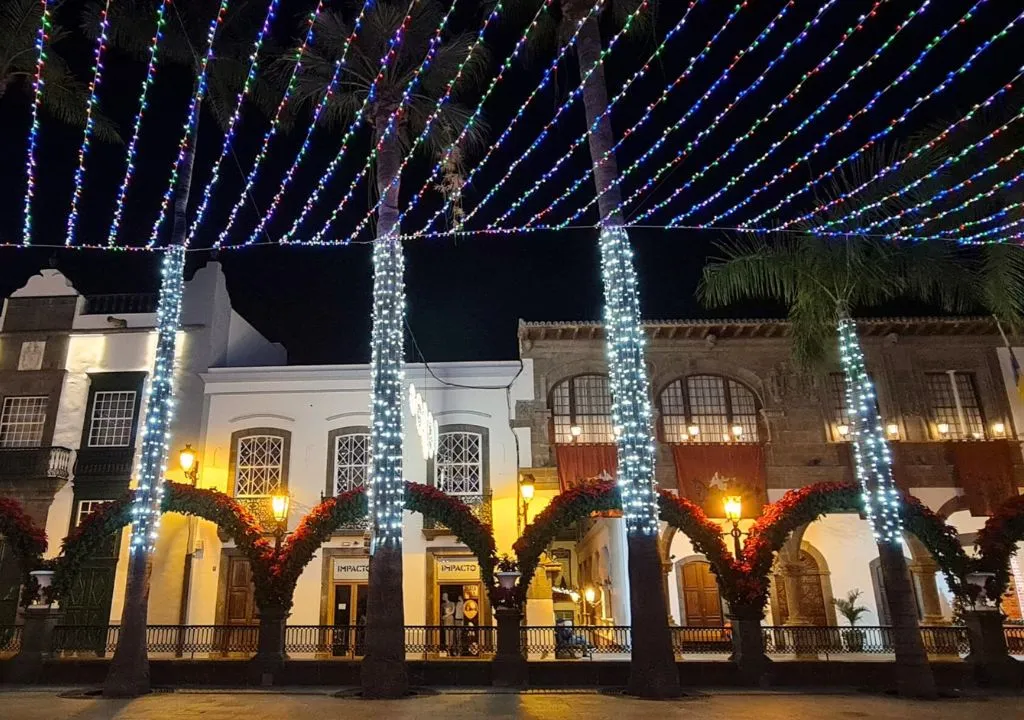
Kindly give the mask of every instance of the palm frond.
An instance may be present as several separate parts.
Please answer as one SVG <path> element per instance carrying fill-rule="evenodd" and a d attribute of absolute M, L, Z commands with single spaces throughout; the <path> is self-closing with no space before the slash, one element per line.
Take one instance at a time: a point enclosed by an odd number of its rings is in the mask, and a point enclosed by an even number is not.
<path fill-rule="evenodd" d="M 788 306 L 796 302 L 801 289 L 801 260 L 797 253 L 795 244 L 785 238 L 771 244 L 758 236 L 737 236 L 725 242 L 719 243 L 715 246 L 721 254 L 706 265 L 698 290 L 698 297 L 708 306 L 719 306 L 755 298 L 767 298 L 779 300 Z"/>
<path fill-rule="evenodd" d="M 1018 332 L 1024 327 L 1022 320 L 1024 316 L 1024 249 L 1020 245 L 1008 243 L 995 243 L 983 247 L 980 252 L 981 298 L 986 310 L 996 317 L 1001 323 Z"/>

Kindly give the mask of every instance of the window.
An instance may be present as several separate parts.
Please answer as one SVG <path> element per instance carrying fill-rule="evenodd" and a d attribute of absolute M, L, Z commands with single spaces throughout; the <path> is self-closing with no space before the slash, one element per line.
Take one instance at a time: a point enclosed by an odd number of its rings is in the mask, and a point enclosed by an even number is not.
<path fill-rule="evenodd" d="M 611 416 L 611 398 L 607 377 L 600 375 L 582 375 L 559 383 L 553 390 L 551 398 L 555 443 L 565 444 L 574 442 L 585 443 L 611 443 L 615 441 Z"/>
<path fill-rule="evenodd" d="M 111 500 L 83 500 L 78 502 L 78 511 L 76 517 L 75 526 L 81 525 L 84 519 L 90 515 L 98 511 L 104 506 L 114 501 Z"/>
<path fill-rule="evenodd" d="M 690 440 L 709 442 L 735 441 L 756 442 L 759 438 L 757 401 L 752 391 L 737 381 L 713 375 L 696 375 L 674 381 L 664 388 L 659 397 L 663 438 L 667 443 L 678 443 Z"/>
<path fill-rule="evenodd" d="M 435 463 L 435 487 L 447 494 L 464 498 L 469 497 L 478 498 L 483 496 L 483 458 L 482 435 L 478 433 L 458 431 L 441 433 Z"/>
<path fill-rule="evenodd" d="M 838 427 L 844 426 L 848 427 L 850 422 L 846 397 L 846 391 L 845 376 L 841 373 L 833 373 L 829 375 L 829 384 L 831 411 L 830 419 L 833 424 Z"/>
<path fill-rule="evenodd" d="M 280 436 L 259 434 L 241 436 L 237 441 L 236 475 L 235 482 L 235 495 L 239 497 L 256 497 L 272 495 L 282 487 L 284 475 L 284 438 Z"/>
<path fill-rule="evenodd" d="M 985 439 L 984 424 L 973 375 L 965 372 L 948 372 L 926 374 L 926 384 L 933 415 L 935 437 L 939 439 Z"/>
<path fill-rule="evenodd" d="M 0 415 L 0 448 L 22 448 L 39 447 L 42 441 L 49 398 L 45 396 L 29 396 L 25 397 L 5 397 Z"/>
<path fill-rule="evenodd" d="M 355 489 L 365 487 L 368 477 L 370 461 L 370 435 L 366 433 L 346 433 L 335 435 L 334 440 L 334 485 L 333 490 L 336 495 Z"/>
<path fill-rule="evenodd" d="M 136 395 L 136 391 L 98 391 L 93 394 L 93 404 L 88 443 L 89 447 L 126 447 L 130 445 L 132 436 Z"/>

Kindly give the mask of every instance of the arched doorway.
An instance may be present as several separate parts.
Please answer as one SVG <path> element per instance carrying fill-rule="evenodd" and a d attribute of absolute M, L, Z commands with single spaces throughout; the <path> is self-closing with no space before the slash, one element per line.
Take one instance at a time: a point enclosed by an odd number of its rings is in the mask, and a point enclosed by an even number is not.
<path fill-rule="evenodd" d="M 828 587 L 830 583 L 829 574 L 817 557 L 818 553 L 810 551 L 805 542 L 795 563 L 788 561 L 790 566 L 784 570 L 780 564 L 788 562 L 780 556 L 774 572 L 773 617 L 777 625 L 786 625 L 794 615 L 798 616 L 803 622 L 814 626 L 827 626 L 834 623 L 834 611 L 830 612 L 831 593 Z M 799 604 L 799 612 L 793 613 L 792 599 L 788 596 L 786 574 L 790 575 L 789 588 L 798 587 L 799 597 L 795 599 Z"/>
<path fill-rule="evenodd" d="M 701 557 L 681 560 L 676 563 L 676 573 L 683 624 L 692 627 L 721 627 L 724 623 L 723 606 L 717 579 L 711 569 L 710 563 Z"/>

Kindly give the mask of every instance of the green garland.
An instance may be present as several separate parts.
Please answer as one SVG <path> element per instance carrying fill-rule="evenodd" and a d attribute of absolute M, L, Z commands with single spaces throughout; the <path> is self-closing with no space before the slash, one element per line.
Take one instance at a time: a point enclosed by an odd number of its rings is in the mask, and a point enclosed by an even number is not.
<path fill-rule="evenodd" d="M 1010 559 L 1017 551 L 1017 543 L 1024 538 L 1024 495 L 1019 495 L 1006 501 L 999 506 L 977 534 L 977 547 L 982 558 L 979 563 L 980 569 L 994 574 L 991 596 L 1001 598 L 1007 591 L 1010 581 Z"/>

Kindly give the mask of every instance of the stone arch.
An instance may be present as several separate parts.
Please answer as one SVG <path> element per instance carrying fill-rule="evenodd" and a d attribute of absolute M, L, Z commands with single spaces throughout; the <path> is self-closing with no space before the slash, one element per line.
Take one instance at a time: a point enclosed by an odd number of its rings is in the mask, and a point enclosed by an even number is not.
<path fill-rule="evenodd" d="M 251 563 L 257 602 L 265 602 L 273 593 L 272 572 L 273 551 L 255 517 L 234 499 L 216 490 L 196 488 L 186 484 L 166 482 L 163 503 L 163 511 L 199 517 L 214 523 L 229 536 Z M 118 500 L 109 503 L 90 515 L 63 540 L 61 553 L 54 562 L 55 575 L 53 583 L 55 596 L 59 599 L 68 593 L 84 560 L 106 541 L 107 537 L 131 522 L 131 509 L 134 493 L 130 492 Z"/>
<path fill-rule="evenodd" d="M 750 570 L 750 582 L 759 583 L 767 593 L 767 581 L 776 555 L 793 532 L 827 514 L 839 512 L 862 512 L 862 491 L 858 485 L 851 483 L 820 483 L 787 492 L 779 501 L 766 507 L 764 514 L 754 524 L 744 551 L 744 566 Z M 945 575 L 951 590 L 962 597 L 966 592 L 966 577 L 973 564 L 961 546 L 955 529 L 947 525 L 914 496 L 904 495 L 902 504 L 904 527 L 907 532 L 915 535 L 933 556 Z"/>
<path fill-rule="evenodd" d="M 774 567 L 781 572 L 774 573 L 772 580 L 771 605 L 774 624 L 781 624 L 783 593 L 786 597 L 788 616 L 793 616 L 792 598 L 786 587 L 780 587 L 779 579 L 787 574 L 783 566 L 787 564 L 801 566 L 799 582 L 803 582 L 802 576 L 806 574 L 806 557 L 814 567 L 817 580 L 816 587 L 820 592 L 822 611 L 826 626 L 833 626 L 837 624 L 835 608 L 832 601 L 834 597 L 829 564 L 823 553 L 811 543 L 803 539 L 804 533 L 809 526 L 809 522 L 796 529 L 777 554 Z M 809 608 L 802 608 L 801 615 Z"/>
<path fill-rule="evenodd" d="M 970 510 L 970 506 L 965 495 L 955 495 L 941 505 L 935 514 L 944 520 L 947 519 L 956 512 L 966 510 Z"/>

